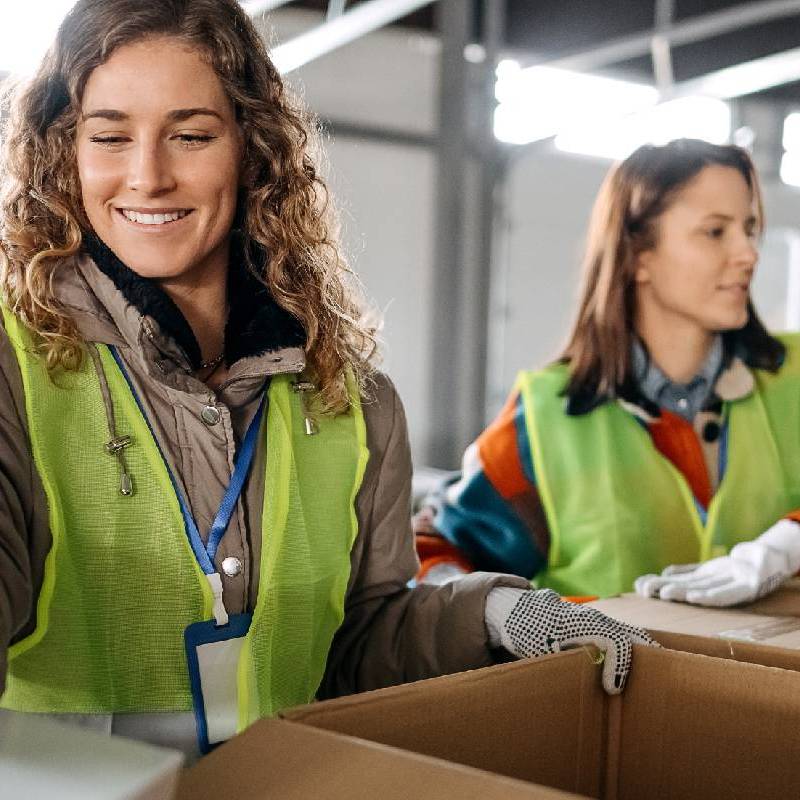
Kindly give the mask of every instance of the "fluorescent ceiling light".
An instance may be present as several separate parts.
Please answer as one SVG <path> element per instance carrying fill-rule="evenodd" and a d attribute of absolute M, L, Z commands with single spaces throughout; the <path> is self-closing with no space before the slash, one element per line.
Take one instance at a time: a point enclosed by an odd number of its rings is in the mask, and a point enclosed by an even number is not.
<path fill-rule="evenodd" d="M 725 68 L 681 83 L 676 88 L 686 94 L 701 94 L 726 99 L 747 95 L 800 79 L 800 48 L 795 48 Z"/>
<path fill-rule="evenodd" d="M 0 6 L 0 71 L 24 75 L 34 73 L 42 57 L 54 39 L 58 28 L 65 16 L 75 3 L 75 0 L 39 0 L 35 3 L 27 0 L 17 3 L 12 3 L 5 0 Z"/>
<path fill-rule="evenodd" d="M 495 114 L 495 135 L 499 140 L 511 143 L 525 143 L 547 138 L 561 131 L 581 125 L 588 120 L 601 119 L 607 116 L 623 116 L 654 106 L 658 98 L 657 89 L 647 85 L 543 66 L 520 69 L 511 62 L 503 62 L 498 66 L 495 92 L 498 103 Z"/>
<path fill-rule="evenodd" d="M 587 120 L 579 127 L 561 132 L 555 139 L 555 146 L 562 151 L 619 160 L 626 157 L 642 144 L 662 144 L 677 138 L 696 138 L 719 144 L 727 142 L 731 132 L 731 114 L 729 106 L 721 100 L 704 97 L 681 97 L 627 117 Z"/>
<path fill-rule="evenodd" d="M 781 162 L 780 169 L 780 176 L 783 182 L 789 185 L 800 187 L 800 153 L 793 151 L 784 152 Z"/>
<path fill-rule="evenodd" d="M 785 150 L 790 150 L 800 152 L 800 113 L 794 112 L 787 115 L 784 121 L 782 143 Z"/>

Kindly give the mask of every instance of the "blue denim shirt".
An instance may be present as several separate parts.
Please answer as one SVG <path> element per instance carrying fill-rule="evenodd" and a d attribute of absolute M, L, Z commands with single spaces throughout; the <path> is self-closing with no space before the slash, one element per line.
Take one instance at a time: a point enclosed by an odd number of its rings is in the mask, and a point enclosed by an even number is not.
<path fill-rule="evenodd" d="M 679 415 L 688 421 L 692 421 L 697 413 L 704 408 L 713 391 L 715 383 L 723 365 L 723 350 L 722 337 L 718 333 L 699 372 L 686 384 L 675 383 L 665 375 L 650 357 L 642 343 L 635 338 L 632 349 L 633 368 L 639 389 L 645 397 L 660 407 Z"/>

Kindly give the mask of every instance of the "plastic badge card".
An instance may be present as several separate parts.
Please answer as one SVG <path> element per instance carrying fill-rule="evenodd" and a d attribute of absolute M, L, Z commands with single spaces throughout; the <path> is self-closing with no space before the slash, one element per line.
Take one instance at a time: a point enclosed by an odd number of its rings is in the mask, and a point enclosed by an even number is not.
<path fill-rule="evenodd" d="M 195 623 L 187 627 L 184 633 L 186 653 L 200 750 L 204 754 L 236 734 L 238 721 L 238 698 L 237 675 L 240 652 L 252 618 L 251 614 L 232 615 L 227 625 L 217 626 L 214 620 Z"/>

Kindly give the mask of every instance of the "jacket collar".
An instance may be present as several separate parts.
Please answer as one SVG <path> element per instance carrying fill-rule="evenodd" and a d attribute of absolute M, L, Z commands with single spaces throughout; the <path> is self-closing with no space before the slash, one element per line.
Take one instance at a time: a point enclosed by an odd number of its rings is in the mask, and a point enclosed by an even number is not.
<path fill-rule="evenodd" d="M 229 299 L 229 316 L 225 332 L 225 362 L 230 365 L 242 358 L 252 357 L 290 347 L 302 347 L 306 340 L 305 333 L 299 321 L 276 304 L 267 287 L 246 269 L 240 240 L 236 237 L 232 240 L 228 291 Z M 85 249 L 101 272 L 109 278 L 122 296 L 142 317 L 151 319 L 182 351 L 190 366 L 196 370 L 202 361 L 198 343 L 186 319 L 176 305 L 154 280 L 140 276 L 128 267 L 95 235 L 87 235 L 84 243 Z"/>
<path fill-rule="evenodd" d="M 148 373 L 160 381 L 184 391 L 197 391 L 198 382 L 192 374 L 200 361 L 199 348 L 190 327 L 177 307 L 155 282 L 133 273 L 99 238 L 87 236 L 81 253 L 61 265 L 54 278 L 56 295 L 69 312 L 84 340 L 127 347 L 142 360 Z M 225 356 L 229 369 L 229 381 L 303 370 L 305 334 L 299 322 L 277 305 L 266 287 L 246 270 L 242 260 L 234 257 L 240 250 L 232 247 L 231 270 L 229 281 L 229 318 L 225 333 Z"/>

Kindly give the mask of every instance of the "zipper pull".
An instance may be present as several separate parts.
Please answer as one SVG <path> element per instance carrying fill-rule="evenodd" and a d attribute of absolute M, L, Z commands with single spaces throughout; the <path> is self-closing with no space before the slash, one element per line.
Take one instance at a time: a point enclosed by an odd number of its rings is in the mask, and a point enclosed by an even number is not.
<path fill-rule="evenodd" d="M 300 402 L 304 417 L 304 425 L 306 435 L 313 435 L 318 433 L 318 428 L 313 418 L 308 411 L 305 395 L 307 392 L 312 391 L 316 388 L 313 383 L 306 381 L 297 381 L 293 383 L 293 392 L 300 394 Z"/>
<path fill-rule="evenodd" d="M 120 494 L 127 497 L 133 495 L 133 488 L 131 476 L 124 470 L 121 475 L 120 482 Z"/>
<path fill-rule="evenodd" d="M 111 455 L 116 457 L 119 463 L 121 471 L 119 491 L 121 495 L 127 497 L 132 496 L 133 492 L 133 485 L 132 478 L 128 471 L 124 455 L 124 449 L 132 444 L 132 438 L 128 435 L 116 437 L 108 442 L 105 446 L 106 451 Z"/>

